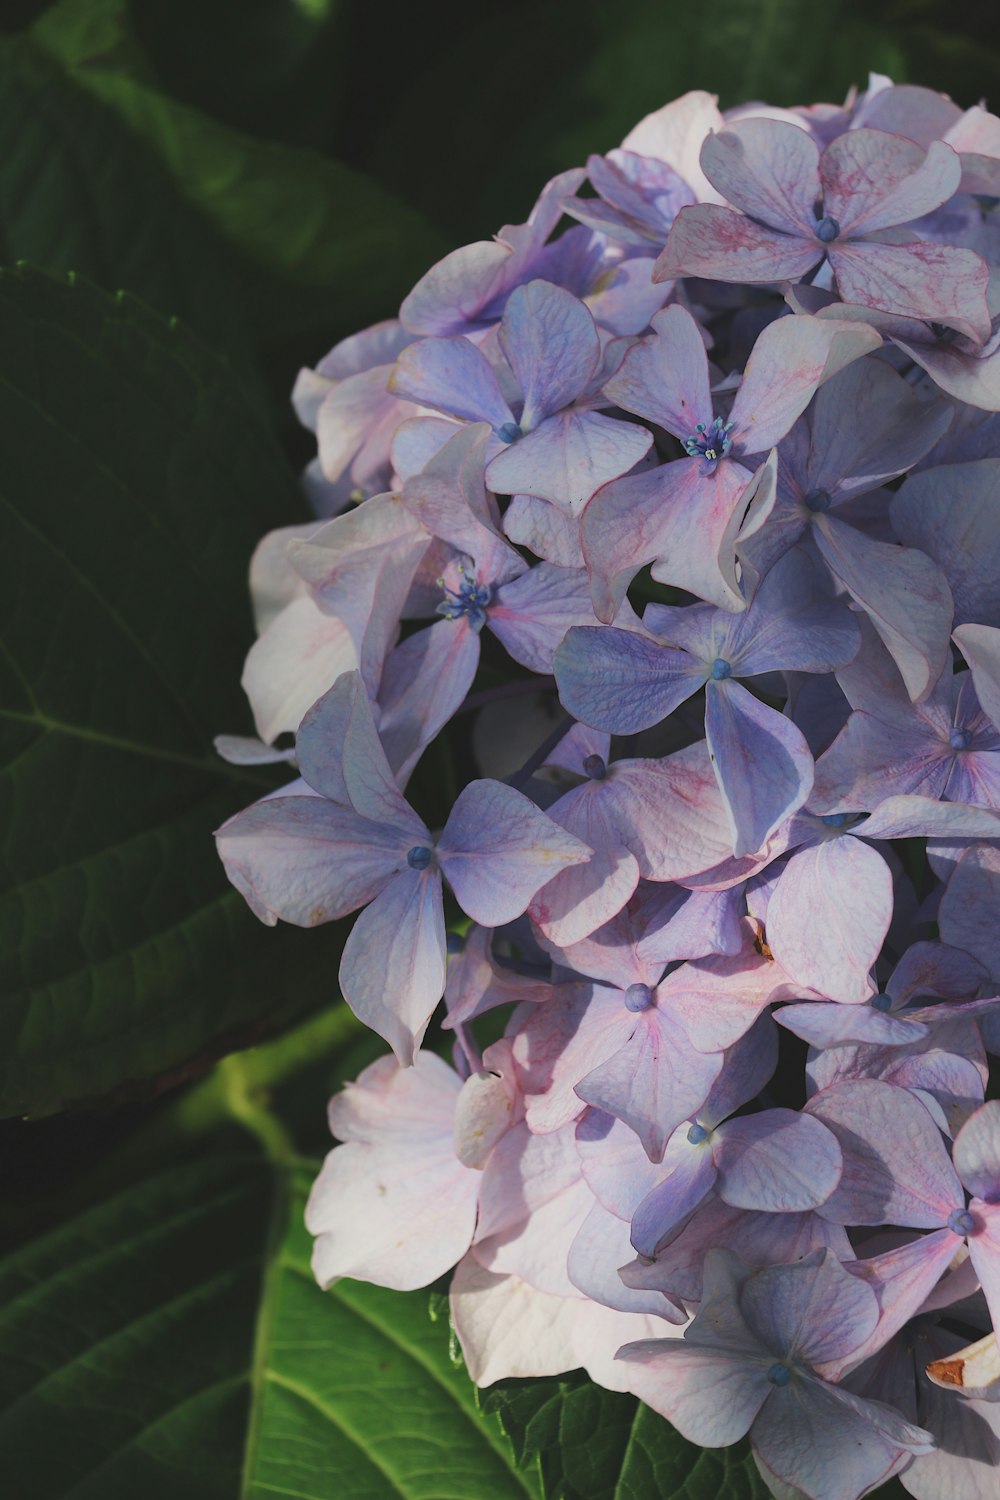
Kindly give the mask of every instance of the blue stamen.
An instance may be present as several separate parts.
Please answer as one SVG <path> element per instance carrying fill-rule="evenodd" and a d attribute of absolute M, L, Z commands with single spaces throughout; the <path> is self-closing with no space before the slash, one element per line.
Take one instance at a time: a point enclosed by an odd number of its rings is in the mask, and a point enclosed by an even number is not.
<path fill-rule="evenodd" d="M 870 1003 L 873 1008 L 880 1012 L 887 1012 L 891 1010 L 892 1003 L 891 997 L 887 994 L 883 993 L 879 993 L 872 998 Z"/>
<path fill-rule="evenodd" d="M 831 243 L 839 237 L 841 231 L 838 221 L 830 216 L 824 215 L 817 223 L 815 227 L 815 235 L 822 243 L 827 244 Z"/>
<path fill-rule="evenodd" d="M 590 779 L 597 780 L 604 780 L 607 774 L 607 766 L 605 760 L 597 754 L 590 754 L 583 760 L 583 770 Z"/>
<path fill-rule="evenodd" d="M 720 417 L 715 417 L 710 425 L 703 422 L 697 424 L 694 433 L 682 442 L 685 452 L 691 457 L 700 457 L 713 464 L 723 458 L 729 453 L 732 443 L 728 435 L 734 424 L 724 423 Z"/>
<path fill-rule="evenodd" d="M 424 870 L 431 864 L 432 850 L 426 846 L 413 846 L 408 851 L 406 857 L 409 867 L 416 870 Z"/>
<path fill-rule="evenodd" d="M 707 1139 L 709 1132 L 701 1124 L 694 1122 L 689 1127 L 686 1138 L 689 1143 L 693 1145 L 699 1145 Z"/>
<path fill-rule="evenodd" d="M 713 681 L 722 681 L 732 677 L 732 667 L 729 661 L 718 656 L 712 663 L 710 671 L 710 676 Z"/>
<path fill-rule="evenodd" d="M 634 983 L 629 986 L 624 993 L 624 1001 L 626 1008 L 633 1012 L 642 1012 L 651 1007 L 653 1003 L 652 991 L 648 985 L 641 983 Z"/>
<path fill-rule="evenodd" d="M 807 509 L 814 513 L 825 513 L 831 506 L 831 496 L 827 490 L 820 488 L 814 488 L 804 495 L 803 502 Z"/>
<path fill-rule="evenodd" d="M 824 826 L 835 829 L 843 828 L 847 823 L 849 814 L 844 813 L 835 813 L 821 816 L 821 821 Z"/>
<path fill-rule="evenodd" d="M 447 597 L 437 606 L 436 613 L 454 621 L 466 616 L 471 628 L 478 633 L 486 621 L 486 608 L 492 599 L 492 591 L 489 585 L 477 583 L 475 579 L 466 575 L 459 564 L 460 584 L 458 591 L 450 589 L 441 578 L 437 581 Z"/>
<path fill-rule="evenodd" d="M 772 1384 L 778 1387 L 786 1387 L 792 1379 L 792 1371 L 789 1365 L 783 1362 L 776 1362 L 770 1366 L 766 1373 L 767 1380 Z"/>
<path fill-rule="evenodd" d="M 951 730 L 949 734 L 949 744 L 952 749 L 957 751 L 967 749 L 971 743 L 972 737 L 971 730 L 956 727 Z"/>
<path fill-rule="evenodd" d="M 964 1237 L 972 1233 L 977 1225 L 975 1219 L 968 1209 L 955 1209 L 949 1216 L 946 1226 L 957 1235 Z"/>
<path fill-rule="evenodd" d="M 511 444 L 520 439 L 523 435 L 521 427 L 514 421 L 504 423 L 501 427 L 494 429 L 497 437 L 502 443 Z"/>

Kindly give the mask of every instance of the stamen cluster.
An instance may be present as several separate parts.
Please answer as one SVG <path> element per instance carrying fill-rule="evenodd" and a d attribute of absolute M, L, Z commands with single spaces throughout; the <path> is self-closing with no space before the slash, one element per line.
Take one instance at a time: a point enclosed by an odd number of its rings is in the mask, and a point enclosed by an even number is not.
<path fill-rule="evenodd" d="M 726 1446 L 749 1432 L 759 1470 L 778 1494 L 854 1500 L 894 1473 L 917 1500 L 991 1494 L 1000 1464 L 1000 1105 L 989 1063 L 1000 1037 L 1000 119 L 877 76 L 842 106 L 718 110 L 712 96 L 692 92 L 640 122 L 619 148 L 549 182 L 527 220 L 432 266 L 392 319 L 349 338 L 299 379 L 293 399 L 319 446 L 306 480 L 316 517 L 262 541 L 250 574 L 260 632 L 243 677 L 261 741 L 227 753 L 295 762 L 298 777 L 218 830 L 226 872 L 262 920 L 310 926 L 356 913 L 339 974 L 345 1001 L 392 1049 L 331 1102 L 332 1149 L 308 1201 L 316 1276 L 416 1289 L 451 1271 L 452 1320 L 476 1382 L 586 1368 L 604 1386 L 634 1392 L 697 1443 Z M 415 769 L 435 741 L 450 749 L 457 785 L 436 801 Z M 430 1023 L 450 1044 L 450 1062 L 423 1043 Z"/>

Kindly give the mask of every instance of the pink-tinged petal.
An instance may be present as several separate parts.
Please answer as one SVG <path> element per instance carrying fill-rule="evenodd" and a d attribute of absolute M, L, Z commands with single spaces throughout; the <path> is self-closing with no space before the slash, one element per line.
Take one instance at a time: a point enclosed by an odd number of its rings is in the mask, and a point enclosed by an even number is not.
<path fill-rule="evenodd" d="M 990 459 L 936 467 L 908 477 L 902 489 L 892 499 L 890 511 L 893 526 L 905 546 L 920 548 L 932 558 L 947 578 L 954 600 L 956 624 L 977 623 L 1000 626 L 1000 459 Z"/>
<path fill-rule="evenodd" d="M 387 656 L 379 695 L 380 705 L 379 738 L 398 785 L 404 787 L 422 753 L 463 702 L 474 680 L 480 657 L 480 636 L 469 628 L 467 619 L 443 620 L 406 638 Z"/>
<path fill-rule="evenodd" d="M 981 964 L 964 951 L 939 942 L 918 942 L 911 945 L 902 956 L 886 986 L 887 993 L 892 997 L 894 1007 L 919 998 L 933 997 L 954 1000 L 975 996 L 988 975 Z M 940 1011 L 933 1007 L 921 1016 L 932 1022 L 942 1019 Z M 966 1006 L 962 1012 L 969 1013 Z"/>
<path fill-rule="evenodd" d="M 524 1121 L 510 1129 L 497 1143 L 485 1166 L 482 1177 L 479 1220 L 472 1253 L 486 1269 L 519 1276 L 540 1291 L 562 1296 L 579 1295 L 566 1274 L 566 1255 L 579 1226 L 593 1204 L 593 1197 L 582 1178 L 572 1128 L 544 1135 L 532 1134 Z"/>
<path fill-rule="evenodd" d="M 953 1150 L 954 1163 L 963 1183 L 970 1193 L 989 1202 L 1000 1200 L 1000 1100 L 991 1100 L 984 1104 L 970 1116 L 956 1138 Z"/>
<path fill-rule="evenodd" d="M 704 740 L 663 758 L 661 765 L 664 806 L 670 809 L 669 826 L 663 826 L 663 839 L 657 848 L 647 847 L 645 877 L 657 881 L 678 880 L 712 868 L 731 855 L 732 848 L 727 811 L 720 794 Z"/>
<path fill-rule="evenodd" d="M 499 584 L 525 571 L 523 562 L 500 533 L 500 516 L 496 500 L 485 487 L 483 474 L 490 434 L 483 424 L 457 431 L 418 475 L 406 482 L 403 492 L 404 506 L 427 530 L 473 560 L 478 574 L 491 584 Z"/>
<path fill-rule="evenodd" d="M 228 877 L 261 920 L 272 926 L 278 918 L 303 927 L 311 927 L 343 916 L 374 898 L 406 860 L 400 831 L 373 823 L 353 810 L 316 797 L 282 796 L 262 800 L 230 819 L 216 832 L 217 846 Z"/>
<path fill-rule="evenodd" d="M 648 1378 L 640 1389 L 643 1401 L 671 1423 L 689 1441 L 708 1447 L 727 1447 L 746 1434 L 774 1388 L 767 1380 L 765 1363 L 738 1359 L 726 1348 L 715 1349 L 694 1347 L 686 1340 L 670 1342 L 655 1339 L 624 1345 L 617 1358 L 644 1366 Z"/>
<path fill-rule="evenodd" d="M 400 311 L 401 324 L 413 334 L 449 334 L 460 331 L 477 317 L 502 282 L 503 274 L 511 255 L 510 246 L 494 241 L 486 241 L 460 247 L 432 266 L 403 301 Z"/>
<path fill-rule="evenodd" d="M 926 1038 L 931 1034 L 928 1026 L 862 1006 L 846 1006 L 833 1003 L 805 1003 L 785 1006 L 775 1013 L 775 1020 L 813 1046 L 821 1048 L 838 1047 L 850 1043 L 867 1043 L 879 1046 L 900 1046 Z"/>
<path fill-rule="evenodd" d="M 717 1189 L 720 1197 L 732 1206 L 777 1213 L 800 1212 L 820 1206 L 838 1186 L 842 1171 L 841 1153 L 835 1137 L 820 1122 L 791 1110 L 776 1109 L 728 1121 L 714 1133 L 712 1153 L 719 1175 Z"/>
<path fill-rule="evenodd" d="M 927 1109 L 909 1091 L 877 1079 L 860 1079 L 823 1088 L 806 1103 L 805 1110 L 822 1121 L 840 1141 L 844 1159 L 844 1172 L 839 1186 L 818 1212 L 822 1218 L 848 1225 L 891 1224 L 933 1229 L 943 1226 L 954 1209 L 963 1207 L 962 1189 L 936 1126 Z"/>
<path fill-rule="evenodd" d="M 753 1442 L 770 1470 L 814 1500 L 854 1500 L 894 1473 L 903 1454 L 930 1452 L 934 1445 L 930 1434 L 905 1422 L 892 1408 L 857 1397 L 842 1388 L 803 1379 L 782 1390 L 775 1390 L 754 1426 Z"/>
<path fill-rule="evenodd" d="M 423 558 L 433 543 L 430 534 L 406 509 L 398 496 L 387 494 L 375 496 L 326 524 L 309 540 L 291 541 L 288 550 L 289 561 L 310 589 L 320 607 L 339 617 L 349 629 L 358 655 L 360 669 L 370 692 L 374 694 L 384 657 L 397 638 L 400 616 Z"/>
<path fill-rule="evenodd" d="M 858 1278 L 852 1277 L 829 1251 L 814 1253 L 805 1264 L 769 1266 L 748 1277 L 739 1294 L 739 1307 L 747 1325 L 769 1352 L 814 1366 L 849 1353 L 874 1330 L 878 1319 L 877 1299 L 871 1288 Z"/>
<path fill-rule="evenodd" d="M 910 139 L 884 131 L 863 128 L 844 132 L 825 150 L 820 168 L 825 213 L 837 221 L 842 235 L 858 235 L 906 224 L 941 206 L 957 192 L 962 171 L 956 152 L 939 140 L 932 143 L 926 152 Z"/>
<path fill-rule="evenodd" d="M 304 778 L 322 794 L 334 800 L 348 801 L 362 817 L 392 829 L 401 843 L 422 844 L 431 842 L 429 832 L 400 793 L 375 729 L 371 706 L 358 672 L 345 673 L 304 717 L 297 740 L 297 759 Z"/>
<path fill-rule="evenodd" d="M 576 1126 L 577 1151 L 584 1177 L 598 1202 L 608 1211 L 627 1224 L 637 1207 L 662 1177 L 663 1165 L 651 1163 L 634 1132 L 622 1122 L 599 1110 L 588 1108 Z"/>
<path fill-rule="evenodd" d="M 788 718 L 761 702 L 737 681 L 707 683 L 705 724 L 708 749 L 731 821 L 735 857 L 760 851 L 779 826 L 805 803 L 813 783 L 813 758 L 800 729 Z"/>
<path fill-rule="evenodd" d="M 728 208 L 705 203 L 681 209 L 655 266 L 654 279 L 658 281 L 672 280 L 682 276 L 695 276 L 721 281 L 771 284 L 787 280 L 798 281 L 823 258 L 824 248 L 821 244 L 772 230 Z"/>
<path fill-rule="evenodd" d="M 451 1314 L 469 1375 L 478 1386 L 487 1386 L 500 1379 L 557 1374 L 582 1367 L 607 1389 L 631 1390 L 630 1372 L 607 1357 L 623 1338 L 670 1334 L 670 1326 L 658 1318 L 618 1312 L 576 1296 L 560 1297 L 540 1293 L 516 1276 L 503 1276 L 483 1269 L 471 1254 L 458 1263 L 450 1291 Z"/>
<path fill-rule="evenodd" d="M 714 416 L 709 382 L 708 363 L 703 336 L 692 315 L 682 306 L 675 304 L 658 313 L 651 323 L 655 333 L 631 347 L 617 372 L 604 388 L 604 394 L 617 406 L 653 421 L 683 440 L 693 435 L 698 424 L 710 425 Z"/>
<path fill-rule="evenodd" d="M 677 1231 L 710 1193 L 716 1182 L 717 1174 L 711 1141 L 692 1142 L 688 1140 L 688 1125 L 684 1121 L 673 1133 L 667 1145 L 660 1168 L 662 1178 L 634 1209 L 631 1228 L 631 1244 L 639 1255 L 653 1259 L 664 1245 L 676 1236 Z"/>
<path fill-rule="evenodd" d="M 810 802 L 812 811 L 822 814 L 840 811 L 871 810 L 896 794 L 919 794 L 936 800 L 944 793 L 954 759 L 944 735 L 934 733 L 933 727 L 922 717 L 886 713 L 885 719 L 864 711 L 856 711 L 816 764 L 816 781 Z"/>
<path fill-rule="evenodd" d="M 801 994 L 801 986 L 790 979 L 780 964 L 751 949 L 736 955 L 717 955 L 683 964 L 664 979 L 658 988 L 661 1004 L 668 1003 L 683 1021 L 692 1044 L 701 1051 L 714 1053 L 730 1048 L 748 1032 L 768 1004 Z"/>
<path fill-rule="evenodd" d="M 880 951 L 891 920 L 893 908 L 892 876 L 884 860 L 872 848 L 849 836 L 841 836 L 794 852 L 768 905 L 768 942 L 777 959 L 797 980 L 831 999 L 860 1004 L 874 992 L 868 974 Z"/>
<path fill-rule="evenodd" d="M 553 662 L 560 700 L 569 713 L 584 723 L 617 734 L 630 734 L 657 724 L 700 688 L 705 679 L 705 665 L 688 653 L 653 641 L 635 632 L 597 625 L 571 628 L 556 651 Z"/>
<path fill-rule="evenodd" d="M 570 793 L 548 811 L 550 817 L 595 851 L 588 863 L 563 870 L 537 892 L 529 909 L 530 915 L 550 941 L 563 948 L 580 941 L 612 919 L 632 897 L 639 879 L 639 867 L 634 857 L 622 843 L 615 825 L 609 822 L 599 791 L 591 783 Z"/>
<path fill-rule="evenodd" d="M 989 272 L 985 262 L 972 251 L 924 241 L 893 243 L 882 241 L 838 241 L 829 247 L 829 256 L 842 300 L 917 319 L 936 321 L 955 328 L 977 342 L 989 336 L 990 321 L 986 298 Z"/>
<path fill-rule="evenodd" d="M 733 441 L 743 453 L 765 453 L 782 439 L 805 410 L 818 387 L 859 358 L 881 347 L 881 335 L 863 323 L 848 323 L 804 315 L 779 317 L 761 333 L 752 352 L 731 412 Z"/>
<path fill-rule="evenodd" d="M 420 474 L 427 465 L 434 460 L 451 438 L 465 429 L 450 418 L 424 415 L 407 419 L 398 426 L 393 436 L 390 453 L 391 466 L 394 473 L 403 484 Z"/>
<path fill-rule="evenodd" d="M 345 944 L 340 967 L 340 982 L 343 996 L 358 1018 L 388 1041 L 401 1065 L 409 1067 L 445 986 L 446 949 L 441 880 L 438 872 L 403 868 L 359 916 Z"/>
<path fill-rule="evenodd" d="M 532 671 L 547 674 L 552 673 L 554 652 L 571 626 L 594 622 L 589 583 L 585 569 L 570 569 L 542 562 L 498 590 L 487 612 L 487 624 L 513 659 Z"/>
<path fill-rule="evenodd" d="M 994 979 L 1000 979 L 1000 926 L 995 918 L 1000 906 L 1000 849 L 986 845 L 969 848 L 959 860 L 949 881 L 939 908 L 939 923 L 942 940 L 969 953 L 985 965 Z"/>
<path fill-rule="evenodd" d="M 389 389 L 394 395 L 474 423 L 486 422 L 496 431 L 515 420 L 502 393 L 495 374 L 483 353 L 468 339 L 460 336 L 452 338 L 425 338 L 411 344 L 398 358 L 389 382 Z"/>
<path fill-rule="evenodd" d="M 582 302 L 563 288 L 542 280 L 535 280 L 515 289 L 508 299 L 499 330 L 499 343 L 515 375 L 524 397 L 524 408 L 520 425 L 528 433 L 542 421 L 572 402 L 588 383 L 598 367 L 601 352 L 600 341 L 593 318 Z"/>
<path fill-rule="evenodd" d="M 931 798 L 914 794 L 904 794 L 887 798 L 864 822 L 857 825 L 854 831 L 865 838 L 880 839 L 904 837 L 919 837 L 959 839 L 1000 837 L 1000 812 L 989 808 L 937 801 Z"/>
<path fill-rule="evenodd" d="M 503 783 L 482 780 L 469 783 L 458 796 L 437 846 L 439 862 L 463 910 L 482 925 L 494 927 L 506 924 L 525 911 L 533 895 L 562 868 L 587 861 L 593 850 L 557 826 L 524 795 Z"/>
<path fill-rule="evenodd" d="M 497 1072 L 496 1047 L 510 1048 L 505 1041 L 488 1048 L 489 1058 L 484 1057 L 484 1067 L 470 1075 L 463 1084 L 455 1106 L 453 1132 L 454 1155 L 463 1165 L 482 1171 L 493 1148 L 508 1130 L 523 1117 L 523 1108 L 510 1065 L 505 1073 Z"/>
<path fill-rule="evenodd" d="M 324 612 L 310 596 L 294 599 L 271 620 L 248 654 L 241 681 L 252 708 L 255 725 L 262 740 L 270 744 L 281 733 L 297 730 L 305 712 L 342 674 L 358 667 L 358 654 L 349 629 L 338 617 Z"/>
<path fill-rule="evenodd" d="M 735 889 L 724 891 L 690 891 L 682 896 L 680 892 L 667 920 L 641 940 L 637 949 L 640 958 L 649 963 L 659 961 L 665 964 L 681 959 L 695 959 L 714 954 L 732 955 L 740 951 L 744 939 L 739 919 L 741 909 L 742 891 Z"/>
<path fill-rule="evenodd" d="M 322 526 L 322 521 L 312 521 L 277 529 L 266 534 L 258 544 L 251 558 L 249 582 L 255 627 L 259 636 L 287 605 L 305 593 L 305 584 L 287 559 L 289 541 L 312 537 Z"/>
<path fill-rule="evenodd" d="M 978 1275 L 983 1293 L 986 1299 L 995 1333 L 1000 1326 L 1000 1203 L 983 1201 L 974 1197 L 969 1206 L 975 1223 L 975 1227 L 968 1240 L 970 1258 Z"/>
<path fill-rule="evenodd" d="M 673 284 L 652 282 L 653 256 L 636 256 L 618 264 L 617 268 L 601 277 L 596 290 L 587 294 L 584 299 L 599 327 L 619 337 L 641 334 L 649 327 L 651 320 L 673 293 Z"/>
<path fill-rule="evenodd" d="M 518 1082 L 525 1095 L 525 1113 L 531 1131 L 541 1135 L 557 1130 L 580 1114 L 584 1103 L 574 1089 L 579 1080 L 617 1052 L 628 1040 L 637 1025 L 635 1015 L 625 1007 L 622 990 L 573 983 L 554 986 L 551 998 L 526 1019 L 514 1036 L 513 1055 Z"/>
<path fill-rule="evenodd" d="M 512 498 L 503 520 L 504 531 L 510 540 L 520 546 L 525 546 L 538 557 L 563 567 L 571 568 L 584 567 L 585 561 L 580 540 L 580 520 L 556 506 L 533 496 L 517 495 Z"/>
<path fill-rule="evenodd" d="M 380 1110 L 378 1139 L 362 1137 L 331 1150 L 311 1190 L 305 1212 L 306 1226 L 317 1238 L 312 1257 L 313 1272 L 324 1290 L 343 1275 L 404 1291 L 426 1286 L 450 1269 L 467 1250 L 475 1225 L 480 1177 L 457 1161 L 451 1148 L 451 1115 L 458 1095 L 459 1078 L 435 1055 L 421 1051 L 410 1068 L 400 1069 L 392 1058 L 383 1058 L 366 1070 L 338 1101 L 349 1107 L 339 1112 L 342 1119 L 361 1094 L 373 1093 Z"/>
<path fill-rule="evenodd" d="M 539 1004 L 549 999 L 553 987 L 548 982 L 526 978 L 497 962 L 490 950 L 492 935 L 490 930 L 475 925 L 471 928 L 461 953 L 449 959 L 445 999 L 449 1016 L 442 1023 L 446 1029 L 456 1029 L 477 1016 L 505 1004 Z"/>
<path fill-rule="evenodd" d="M 952 636 L 969 665 L 980 704 L 995 725 L 1000 725 L 1000 628 L 979 624 L 970 623 L 959 626 Z"/>
<path fill-rule="evenodd" d="M 775 504 L 776 451 L 753 473 L 731 459 L 717 465 L 713 476 L 696 475 L 700 483 L 690 485 L 692 505 L 687 510 L 675 503 L 663 517 L 660 534 L 661 555 L 654 560 L 651 573 L 655 581 L 671 584 L 727 611 L 740 612 L 746 605 L 742 582 L 743 568 L 739 560 L 741 546 L 763 526 Z M 696 472 L 701 465 L 690 461 Z"/>
<path fill-rule="evenodd" d="M 498 493 L 534 495 L 548 500 L 577 516 L 597 489 L 631 470 L 650 450 L 653 435 L 639 425 L 618 421 L 591 411 L 567 410 L 553 415 L 524 437 L 499 453 L 490 463 L 485 474 L 490 488 Z"/>
<path fill-rule="evenodd" d="M 388 415 L 397 422 L 413 415 L 413 409 L 388 391 L 388 383 L 394 366 L 390 362 L 352 375 L 339 381 L 325 396 L 316 413 L 316 431 L 322 472 L 327 481 L 334 482 L 342 476 L 352 463 L 374 428 Z"/>
<path fill-rule="evenodd" d="M 820 193 L 818 176 L 820 152 L 811 135 L 805 129 L 773 120 L 749 119 L 731 125 L 707 138 L 701 152 L 701 165 L 709 180 L 728 202 L 752 219 L 792 235 L 813 236 L 816 222 L 814 205 Z"/>
<path fill-rule="evenodd" d="M 825 1378 L 837 1381 L 883 1347 L 921 1309 L 954 1258 L 958 1241 L 950 1229 L 942 1228 L 900 1247 L 866 1259 L 848 1263 L 848 1270 L 872 1287 L 878 1299 L 879 1316 L 876 1326 L 858 1346 L 841 1357 L 817 1361 Z"/>
<path fill-rule="evenodd" d="M 652 1162 L 661 1160 L 669 1137 L 678 1124 L 692 1116 L 703 1103 L 722 1068 L 723 1055 L 697 1052 L 688 1041 L 683 1029 L 661 1002 L 637 1015 L 634 1033 L 621 1049 L 582 1078 L 575 1088 L 580 1099 L 622 1120 L 635 1131 Z"/>
<path fill-rule="evenodd" d="M 631 130 L 622 143 L 622 149 L 667 163 L 692 187 L 701 201 L 714 200 L 716 194 L 700 168 L 700 153 L 706 137 L 713 131 L 722 129 L 725 122 L 718 109 L 718 97 L 703 90 L 692 90 L 654 112 L 647 115 Z"/>
<path fill-rule="evenodd" d="M 813 526 L 814 540 L 823 559 L 868 616 L 897 665 L 912 699 L 919 702 L 932 689 L 948 662 L 953 605 L 947 581 L 935 564 L 921 551 L 876 541 L 830 516 L 822 516 Z M 886 578 L 892 578 L 892 587 L 886 587 Z"/>
<path fill-rule="evenodd" d="M 595 1202 L 575 1235 L 567 1260 L 568 1274 L 573 1285 L 586 1296 L 605 1306 L 625 1312 L 643 1313 L 656 1317 L 665 1317 L 675 1324 L 687 1322 L 687 1315 L 679 1305 L 660 1292 L 625 1287 L 616 1268 L 632 1256 L 628 1223 L 609 1213 L 599 1203 Z"/>
<path fill-rule="evenodd" d="M 894 341 L 899 349 L 927 372 L 938 387 L 949 395 L 981 410 L 992 412 L 1000 411 L 1000 356 L 997 352 L 982 358 L 948 346 L 910 342 L 897 337 Z"/>

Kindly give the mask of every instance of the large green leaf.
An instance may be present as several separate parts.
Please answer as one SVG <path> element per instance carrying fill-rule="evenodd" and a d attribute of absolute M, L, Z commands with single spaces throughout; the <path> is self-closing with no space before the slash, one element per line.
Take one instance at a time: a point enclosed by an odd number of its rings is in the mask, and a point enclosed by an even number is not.
<path fill-rule="evenodd" d="M 519 1472 L 496 1419 L 480 1414 L 467 1375 L 450 1359 L 447 1321 L 430 1321 L 427 1294 L 404 1295 L 346 1282 L 324 1295 L 313 1282 L 301 1214 L 309 1173 L 240 1149 L 229 1133 L 197 1158 L 149 1175 L 0 1262 L 0 1463 L 7 1492 L 21 1500 L 270 1500 L 523 1500 L 540 1494 L 534 1478 Z"/>
<path fill-rule="evenodd" d="M 484 1410 L 498 1413 L 520 1463 L 536 1460 L 540 1465 L 547 1500 L 701 1500 L 766 1500 L 769 1492 L 760 1477 L 745 1442 L 726 1449 L 701 1449 L 683 1439 L 668 1423 L 630 1396 L 603 1390 L 580 1374 L 555 1379 L 506 1381 L 485 1392 Z"/>
<path fill-rule="evenodd" d="M 243 730 L 247 717 L 238 678 L 251 633 L 245 581 L 249 552 L 267 527 L 294 519 L 300 508 L 294 479 L 225 362 L 133 301 L 25 271 L 0 276 L 0 444 L 5 455 L 0 485 L 0 981 L 0 1113 L 41 1112 L 168 1073 L 330 993 L 338 935 L 261 927 L 223 877 L 210 834 L 220 821 L 274 783 L 220 762 L 211 750 L 214 732 Z"/>
<path fill-rule="evenodd" d="M 177 197 L 166 171 L 117 123 L 115 116 L 73 84 L 39 50 L 20 39 L 0 39 L 0 262 L 27 260 L 55 271 L 83 273 L 112 291 L 124 287 L 166 315 L 178 315 L 207 338 L 224 346 L 246 366 L 251 348 L 241 307 L 216 237 L 196 212 Z"/>
<path fill-rule="evenodd" d="M 67 68 L 75 82 L 106 105 L 169 173 L 176 193 L 200 212 L 234 254 L 270 279 L 255 284 L 265 293 L 248 302 L 248 316 L 267 331 L 276 321 L 311 326 L 337 323 L 348 333 L 366 321 L 391 315 L 414 280 L 447 249 L 417 212 L 354 169 L 314 151 L 284 146 L 241 133 L 164 94 L 138 76 L 132 52 L 123 52 L 121 39 L 130 17 L 124 0 L 60 0 L 33 28 L 34 40 Z"/>

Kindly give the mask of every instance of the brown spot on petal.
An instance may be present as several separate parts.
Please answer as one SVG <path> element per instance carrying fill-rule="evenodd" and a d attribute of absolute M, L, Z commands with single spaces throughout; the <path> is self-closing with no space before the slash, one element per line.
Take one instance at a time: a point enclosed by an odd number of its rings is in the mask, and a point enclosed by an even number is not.
<path fill-rule="evenodd" d="M 930 1362 L 926 1367 L 927 1373 L 938 1382 L 950 1386 L 962 1388 L 964 1382 L 963 1375 L 965 1363 L 965 1358 L 953 1358 Z"/>
<path fill-rule="evenodd" d="M 315 926 L 320 924 L 326 920 L 326 912 L 324 906 L 317 906 L 309 913 L 309 926 Z"/>
<path fill-rule="evenodd" d="M 757 933 L 754 939 L 753 945 L 757 953 L 769 961 L 774 961 L 774 955 L 767 942 L 764 926 L 761 922 L 756 922 Z"/>

